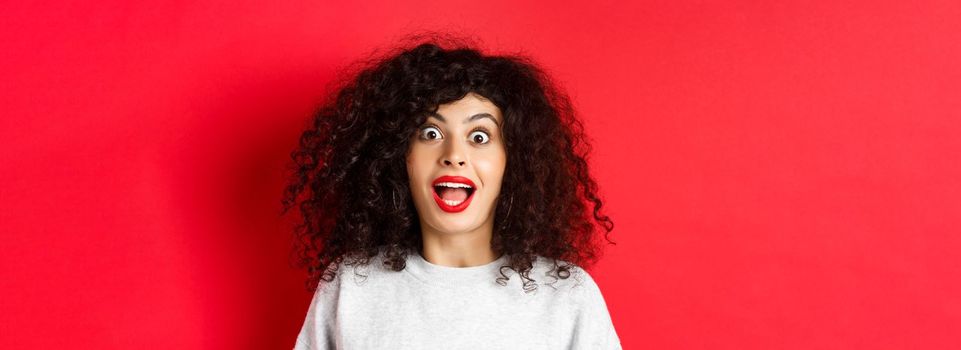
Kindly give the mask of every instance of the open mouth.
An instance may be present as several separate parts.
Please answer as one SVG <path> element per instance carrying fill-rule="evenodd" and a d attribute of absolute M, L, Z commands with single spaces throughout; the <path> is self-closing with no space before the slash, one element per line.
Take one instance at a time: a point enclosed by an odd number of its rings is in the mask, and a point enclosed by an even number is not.
<path fill-rule="evenodd" d="M 443 210 L 449 212 L 458 212 L 466 209 L 469 204 L 476 189 L 473 184 L 469 179 L 461 177 L 444 176 L 434 181 L 433 186 L 433 196 L 439 207 Z"/>

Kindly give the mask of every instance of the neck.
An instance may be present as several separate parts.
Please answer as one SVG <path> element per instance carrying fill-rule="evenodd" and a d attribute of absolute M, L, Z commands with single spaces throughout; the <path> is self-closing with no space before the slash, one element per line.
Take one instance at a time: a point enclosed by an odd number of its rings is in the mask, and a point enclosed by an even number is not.
<path fill-rule="evenodd" d="M 455 233 L 442 232 L 429 228 L 422 229 L 423 246 L 421 255 L 429 262 L 436 265 L 455 267 L 468 267 L 488 264 L 500 257 L 491 247 L 492 227 L 492 222 L 483 225 L 475 231 Z"/>

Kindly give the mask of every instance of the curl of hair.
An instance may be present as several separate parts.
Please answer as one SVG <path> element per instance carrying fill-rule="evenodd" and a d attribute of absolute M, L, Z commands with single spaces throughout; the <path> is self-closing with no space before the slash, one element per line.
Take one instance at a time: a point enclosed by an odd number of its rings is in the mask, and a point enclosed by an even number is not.
<path fill-rule="evenodd" d="M 458 42 L 439 44 L 435 39 L 402 48 L 371 61 L 341 84 L 313 116 L 312 123 L 301 135 L 298 146 L 292 153 L 291 176 L 282 198 L 283 214 L 298 205 L 302 219 L 295 228 L 293 257 L 295 265 L 308 269 L 307 289 L 314 290 L 320 281 L 332 282 L 341 263 L 367 265 L 373 256 L 384 254 L 384 266 L 394 271 L 404 270 L 406 257 L 421 248 L 420 226 L 410 191 L 405 161 L 412 138 L 429 113 L 472 92 L 485 97 L 501 109 L 504 118 L 502 130 L 507 154 L 507 166 L 496 206 L 492 250 L 510 256 L 496 281 L 506 286 L 505 268 L 520 274 L 525 292 L 538 288 L 529 274 L 538 255 L 553 260 L 552 277 L 567 279 L 573 266 L 588 267 L 598 260 L 602 243 L 595 233 L 599 225 L 607 242 L 614 223 L 601 212 L 602 202 L 597 193 L 597 184 L 589 173 L 587 158 L 591 148 L 570 100 L 534 62 L 522 56 L 487 55 Z"/>

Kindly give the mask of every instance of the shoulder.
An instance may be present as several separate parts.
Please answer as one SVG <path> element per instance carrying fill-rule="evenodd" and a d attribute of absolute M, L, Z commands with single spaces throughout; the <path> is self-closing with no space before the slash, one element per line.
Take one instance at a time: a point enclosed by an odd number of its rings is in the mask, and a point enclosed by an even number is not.
<path fill-rule="evenodd" d="M 348 287 L 353 285 L 362 286 L 372 282 L 376 282 L 385 278 L 395 276 L 385 264 L 386 258 L 382 252 L 372 257 L 356 256 L 346 257 L 337 264 L 336 281 L 340 281 L 337 285 L 340 287 Z"/>
<path fill-rule="evenodd" d="M 383 274 L 385 269 L 383 266 L 383 257 L 379 255 L 365 259 L 355 256 L 342 256 L 338 261 L 327 266 L 323 275 L 330 277 L 330 281 L 321 279 L 316 287 L 316 293 L 322 295 L 326 294 L 337 293 L 341 288 L 348 287 L 352 284 L 362 285 L 376 274 Z"/>
<path fill-rule="evenodd" d="M 529 275 L 529 277 L 537 282 L 539 288 L 544 287 L 551 290 L 568 292 L 574 296 L 582 296 L 587 293 L 594 293 L 598 289 L 596 284 L 589 272 L 580 266 L 565 260 L 549 258 L 538 255 Z"/>
<path fill-rule="evenodd" d="M 556 283 L 562 287 L 558 290 L 566 290 L 570 301 L 572 316 L 575 322 L 574 337 L 572 344 L 572 348 L 611 349 L 621 349 L 620 340 L 614 328 L 607 304 L 599 286 L 589 272 L 578 265 L 571 264 L 570 277 L 564 282 Z M 553 268 L 554 264 L 553 260 L 543 259 L 540 265 L 540 271 Z M 557 262 L 561 265 L 566 264 L 565 260 Z"/>

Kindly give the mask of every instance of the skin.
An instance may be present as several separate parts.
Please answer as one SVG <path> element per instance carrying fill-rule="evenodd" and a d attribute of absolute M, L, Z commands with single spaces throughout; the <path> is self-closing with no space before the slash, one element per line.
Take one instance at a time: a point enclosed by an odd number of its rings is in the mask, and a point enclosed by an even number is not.
<path fill-rule="evenodd" d="M 504 117 L 498 107 L 480 95 L 471 93 L 461 99 L 438 107 L 436 115 L 431 115 L 412 138 L 407 160 L 407 167 L 411 192 L 420 222 L 423 243 L 421 255 L 429 262 L 438 265 L 452 267 L 466 267 L 484 265 L 500 258 L 491 248 L 491 242 L 496 204 L 505 170 L 507 157 L 500 126 Z M 434 200 L 432 182 L 443 175 L 468 177 L 476 185 L 471 204 L 463 212 L 451 213 L 443 211 Z"/>

